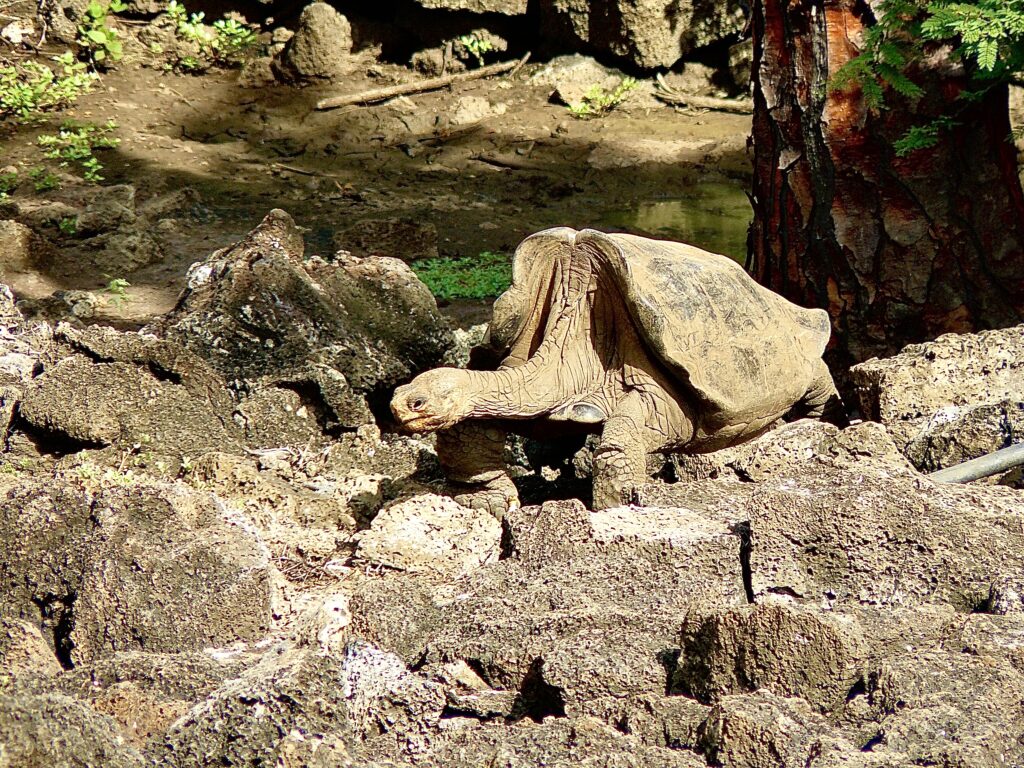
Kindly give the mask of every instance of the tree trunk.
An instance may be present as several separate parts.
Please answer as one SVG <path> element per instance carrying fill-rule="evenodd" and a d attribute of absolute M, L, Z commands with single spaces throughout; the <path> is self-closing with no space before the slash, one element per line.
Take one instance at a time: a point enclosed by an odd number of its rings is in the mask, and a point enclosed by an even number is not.
<path fill-rule="evenodd" d="M 993 88 L 982 101 L 959 113 L 959 125 L 941 137 L 937 146 L 899 158 L 891 146 L 911 126 L 948 112 L 967 80 L 939 51 L 929 69 L 913 74 L 927 95 L 912 107 L 893 96 L 889 109 L 875 116 L 867 111 L 859 90 L 828 91 L 829 77 L 856 53 L 862 29 L 874 21 L 868 4 L 860 0 L 756 0 L 753 5 L 754 57 L 754 221 L 750 231 L 750 270 L 757 280 L 802 305 L 827 308 L 835 331 L 828 358 L 835 367 L 894 352 L 907 343 L 926 340 L 945 332 L 963 332 L 1024 322 L 1024 203 L 1010 131 L 1006 88 Z"/>

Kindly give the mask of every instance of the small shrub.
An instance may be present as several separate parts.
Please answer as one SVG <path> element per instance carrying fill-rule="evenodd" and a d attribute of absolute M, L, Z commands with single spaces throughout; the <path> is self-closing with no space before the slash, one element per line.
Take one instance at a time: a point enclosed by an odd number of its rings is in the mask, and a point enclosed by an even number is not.
<path fill-rule="evenodd" d="M 33 185 L 36 192 L 44 192 L 60 188 L 60 183 L 58 178 L 44 167 L 40 166 L 33 169 L 29 174 L 29 178 L 33 181 Z"/>
<path fill-rule="evenodd" d="M 58 66 L 56 71 L 49 66 L 32 61 L 21 62 L 7 66 L 0 66 L 0 119 L 11 117 L 22 120 L 36 119 L 40 113 L 63 108 L 73 103 L 83 94 L 89 91 L 97 79 L 97 74 L 87 71 L 84 63 L 76 61 L 70 51 L 52 59 Z"/>
<path fill-rule="evenodd" d="M 120 139 L 109 135 L 117 126 L 111 119 L 103 127 L 89 124 L 76 125 L 71 123 L 65 123 L 56 134 L 46 134 L 38 137 L 37 142 L 43 149 L 46 157 L 59 160 L 62 167 L 66 167 L 73 163 L 79 165 L 86 181 L 97 183 L 104 180 L 100 173 L 103 167 L 94 154 L 95 150 L 112 148 L 120 145 Z"/>
<path fill-rule="evenodd" d="M 571 104 L 566 108 L 573 116 L 580 119 L 598 117 L 611 111 L 623 101 L 630 91 L 636 88 L 639 83 L 635 78 L 625 77 L 612 91 L 606 91 L 598 85 L 594 85 L 586 91 L 581 101 L 575 104 Z"/>
<path fill-rule="evenodd" d="M 77 235 L 77 217 L 66 217 L 58 220 L 58 229 L 63 234 L 70 237 Z"/>
<path fill-rule="evenodd" d="M 19 174 L 15 171 L 11 172 L 0 174 L 0 200 L 7 199 L 11 193 L 19 186 L 20 182 Z"/>
<path fill-rule="evenodd" d="M 118 308 L 130 300 L 127 290 L 132 285 L 125 278 L 111 278 L 103 291 L 109 296 L 109 302 Z"/>
<path fill-rule="evenodd" d="M 494 45 L 490 40 L 484 39 L 474 34 L 467 34 L 457 38 L 458 43 L 466 53 L 470 54 L 476 59 L 479 66 L 483 66 L 484 62 L 483 54 L 494 50 Z"/>
<path fill-rule="evenodd" d="M 173 68 L 187 72 L 201 71 L 211 65 L 229 66 L 235 63 L 241 53 L 255 43 L 256 35 L 252 28 L 233 19 L 220 19 L 209 25 L 204 22 L 205 16 L 203 12 L 189 13 L 182 3 L 171 0 L 166 12 L 175 27 L 175 33 L 179 40 L 190 43 L 195 47 L 195 54 L 179 54 L 172 63 Z"/>
<path fill-rule="evenodd" d="M 445 258 L 427 259 L 414 262 L 411 267 L 437 298 L 442 300 L 463 299 L 485 299 L 495 297 L 507 289 L 511 282 L 512 268 L 508 257 L 499 253 L 484 251 L 477 257 Z"/>
<path fill-rule="evenodd" d="M 78 43 L 87 54 L 89 60 L 95 66 L 107 66 L 109 61 L 118 61 L 122 57 L 123 47 L 117 31 L 108 24 L 108 12 L 123 11 L 126 7 L 122 0 L 113 0 L 106 6 L 97 0 L 92 0 L 87 7 L 83 23 L 79 28 Z"/>

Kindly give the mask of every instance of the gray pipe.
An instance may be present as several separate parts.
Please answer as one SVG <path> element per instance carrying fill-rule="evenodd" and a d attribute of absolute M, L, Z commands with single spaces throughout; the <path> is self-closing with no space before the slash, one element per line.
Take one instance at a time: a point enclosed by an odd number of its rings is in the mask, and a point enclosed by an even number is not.
<path fill-rule="evenodd" d="M 1015 467 L 1024 464 L 1024 443 L 1018 443 L 974 459 L 928 474 L 929 478 L 936 482 L 943 483 L 964 483 L 990 476 Z"/>

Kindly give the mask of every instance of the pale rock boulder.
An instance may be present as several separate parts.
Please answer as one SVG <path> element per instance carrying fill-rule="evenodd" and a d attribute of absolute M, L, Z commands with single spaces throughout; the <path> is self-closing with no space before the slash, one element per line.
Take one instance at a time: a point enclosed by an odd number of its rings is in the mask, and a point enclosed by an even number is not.
<path fill-rule="evenodd" d="M 893 357 L 869 360 L 851 368 L 851 376 L 864 418 L 880 422 L 885 425 L 901 447 L 914 439 L 938 412 L 951 408 L 964 409 L 1007 401 L 1014 403 L 1024 402 L 1024 325 L 972 334 L 946 334 L 929 343 L 910 345 Z"/>
<path fill-rule="evenodd" d="M 452 577 L 462 575 L 498 558 L 502 525 L 492 516 L 482 511 L 465 508 L 449 498 L 424 493 L 389 505 L 378 513 L 368 530 L 361 535 L 356 552 L 357 556 L 369 562 L 411 572 L 427 572 Z"/>

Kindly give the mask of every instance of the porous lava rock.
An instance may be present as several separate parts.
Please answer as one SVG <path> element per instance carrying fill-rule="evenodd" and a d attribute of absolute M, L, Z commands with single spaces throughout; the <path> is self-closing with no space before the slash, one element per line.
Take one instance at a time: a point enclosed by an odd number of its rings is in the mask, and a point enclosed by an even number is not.
<path fill-rule="evenodd" d="M 152 326 L 155 333 L 196 353 L 228 380 L 247 380 L 250 389 L 273 386 L 298 393 L 323 429 L 338 433 L 373 421 L 363 397 L 387 390 L 418 372 L 439 364 L 452 342 L 451 331 L 439 313 L 432 295 L 405 264 L 395 259 L 373 257 L 362 259 L 342 254 L 332 263 L 315 257 L 305 260 L 303 238 L 289 214 L 275 209 L 239 243 L 219 251 L 190 269 L 188 283 L 175 308 Z"/>
<path fill-rule="evenodd" d="M 911 345 L 889 358 L 869 360 L 853 367 L 850 373 L 864 418 L 884 423 L 902 449 L 935 413 L 951 407 L 968 408 L 1005 401 L 1024 402 L 1024 325 L 1009 328 L 972 334 L 947 334 L 931 342 Z"/>
<path fill-rule="evenodd" d="M 12 768 L 79 768 L 83 766 L 103 766 L 107 768 L 142 768 L 146 763 L 141 753 L 127 743 L 114 720 L 69 697 L 58 694 L 15 694 L 0 696 L 0 765 Z"/>
<path fill-rule="evenodd" d="M 259 540 L 210 497 L 180 487 L 140 484 L 128 489 L 105 489 L 95 495 L 72 482 L 36 482 L 8 480 L 0 506 L 0 543 L 7 554 L 0 566 L 0 605 L 8 614 L 41 623 L 57 654 L 68 665 L 126 650 L 174 651 L 222 645 L 261 638 L 270 626 L 272 589 L 268 557 Z"/>
<path fill-rule="evenodd" d="M 311 649 L 271 648 L 260 661 L 237 678 L 226 682 L 175 724 L 165 740 L 164 765 L 184 768 L 219 765 L 254 766 L 272 764 L 291 748 L 288 736 L 297 733 L 310 740 L 337 744 L 354 759 L 362 758 L 364 765 L 375 757 L 400 752 L 416 757 L 426 751 L 430 732 L 435 728 L 445 704 L 441 687 L 411 672 L 400 659 L 365 643 L 352 643 L 339 655 L 323 655 Z M 329 740 L 332 735 L 342 738 L 340 743 Z"/>
<path fill-rule="evenodd" d="M 448 498 L 425 494 L 395 502 L 386 506 L 376 514 L 369 529 L 360 535 L 356 555 L 370 563 L 412 572 L 426 572 L 455 577 L 471 572 L 485 563 L 497 560 L 502 532 L 501 525 L 494 517 L 484 511 L 467 509 Z"/>

